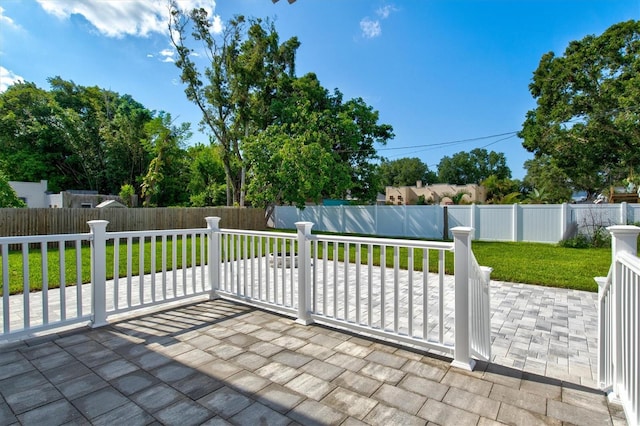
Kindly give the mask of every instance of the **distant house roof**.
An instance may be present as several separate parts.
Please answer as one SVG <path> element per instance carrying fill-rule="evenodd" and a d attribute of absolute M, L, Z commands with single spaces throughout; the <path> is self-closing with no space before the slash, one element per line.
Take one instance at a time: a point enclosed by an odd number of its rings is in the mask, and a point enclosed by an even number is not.
<path fill-rule="evenodd" d="M 119 202 L 115 200 L 106 200 L 96 206 L 96 208 L 126 208 L 126 206 Z"/>

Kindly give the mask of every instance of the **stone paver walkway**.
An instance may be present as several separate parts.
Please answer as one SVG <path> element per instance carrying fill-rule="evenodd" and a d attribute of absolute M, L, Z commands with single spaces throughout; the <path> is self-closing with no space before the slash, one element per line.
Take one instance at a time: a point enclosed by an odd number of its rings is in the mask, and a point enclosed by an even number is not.
<path fill-rule="evenodd" d="M 597 293 L 544 287 L 540 286 L 491 281 L 492 363 L 595 388 L 597 387 Z M 452 343 L 454 292 L 453 276 L 445 276 L 444 304 L 451 311 L 444 317 L 445 341 Z M 12 330 L 21 329 L 23 320 L 21 313 L 23 301 L 22 294 L 10 297 Z M 49 315 L 52 321 L 59 318 L 60 289 L 49 289 Z M 32 322 L 37 324 L 42 315 L 41 292 L 30 293 Z M 66 288 L 68 318 L 76 315 L 77 287 Z M 82 285 L 83 312 L 90 312 L 91 290 L 89 285 Z M 129 294 L 134 304 L 139 302 L 139 278 L 133 277 Z M 121 279 L 119 294 L 119 306 L 127 306 L 126 279 Z M 400 271 L 401 300 L 405 300 L 408 286 L 406 271 Z M 145 298 L 150 298 L 151 279 L 148 274 L 145 278 Z M 430 296 L 431 312 L 437 312 L 437 299 L 434 292 Z M 416 320 L 416 329 L 420 330 L 421 312 L 418 307 L 414 313 Z M 113 281 L 109 281 L 106 286 L 109 297 L 113 295 Z M 338 297 L 339 309 L 342 310 L 343 297 L 341 292 Z M 437 275 L 431 273 L 430 282 L 437 283 Z M 185 281 L 192 286 L 190 270 Z M 390 310 L 387 314 L 387 321 L 393 320 L 393 314 Z M 159 285 L 156 289 L 158 299 L 162 298 Z M 200 283 L 199 267 L 195 283 Z M 413 277 L 420 283 L 419 271 Z M 171 282 L 167 291 L 173 295 Z M 406 311 L 406 303 L 402 303 L 400 308 Z M 177 290 L 181 289 L 183 284 L 178 281 Z M 373 273 L 380 274 L 379 268 L 375 268 Z M 177 275 L 179 281 L 183 275 L 180 271 Z M 108 301 L 108 308 L 113 308 L 113 303 Z M 356 294 L 352 287 L 349 294 Z M 349 276 L 355 277 L 355 269 Z M 297 300 L 295 292 L 291 300 Z M 386 281 L 392 282 L 392 275 Z M 379 295 L 374 303 L 379 303 Z M 399 317 L 406 318 L 404 312 Z M 161 282 L 159 274 L 156 281 Z M 350 318 L 354 318 L 355 314 L 351 313 Z"/>
<path fill-rule="evenodd" d="M 543 424 L 611 425 L 626 424 L 619 406 L 609 405 L 605 395 L 594 388 L 528 371 L 536 358 L 543 356 L 541 333 L 532 333 L 528 343 L 522 334 L 543 325 L 548 328 L 548 354 L 558 357 L 546 365 L 560 365 L 570 357 L 550 352 L 564 353 L 559 342 L 581 339 L 576 321 L 584 319 L 575 303 L 583 303 L 576 295 L 554 296 L 550 289 L 528 289 L 505 285 L 493 290 L 503 292 L 503 302 L 494 304 L 495 342 L 502 363 L 480 363 L 472 373 L 450 367 L 450 359 L 366 339 L 316 325 L 304 326 L 275 314 L 221 300 L 203 302 L 123 320 L 95 330 L 82 329 L 0 346 L 0 424 L 79 424 L 130 425 L 161 424 L 186 426 L 199 424 L 340 425 L 376 424 L 383 425 L 439 424 L 444 425 Z M 538 296 L 544 303 L 537 308 L 531 307 Z M 513 337 L 508 345 L 506 337 L 510 329 Z M 522 291 L 532 291 L 522 298 Z"/>

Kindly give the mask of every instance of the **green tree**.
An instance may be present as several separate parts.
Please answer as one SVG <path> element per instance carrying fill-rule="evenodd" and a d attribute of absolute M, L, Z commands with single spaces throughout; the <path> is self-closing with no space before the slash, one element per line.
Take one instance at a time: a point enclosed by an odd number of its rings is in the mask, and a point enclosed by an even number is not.
<path fill-rule="evenodd" d="M 437 182 L 437 174 L 429 170 L 427 165 L 422 162 L 419 158 L 415 157 L 410 158 L 406 157 L 390 161 L 383 159 L 380 165 L 380 174 L 383 187 L 390 186 L 410 186 L 415 185 L 417 181 L 421 181 L 425 184 L 432 184 Z"/>
<path fill-rule="evenodd" d="M 147 174 L 143 177 L 142 192 L 144 199 L 144 205 L 148 207 L 152 205 L 161 206 L 171 206 L 187 204 L 188 196 L 184 189 L 187 185 L 189 176 L 187 163 L 182 146 L 185 140 L 190 137 L 189 124 L 185 123 L 179 126 L 174 125 L 170 114 L 161 112 L 158 116 L 146 124 L 147 138 L 144 142 L 147 149 L 153 156 L 148 168 Z"/>
<path fill-rule="evenodd" d="M 380 185 L 375 162 L 378 158 L 374 147 L 375 143 L 383 144 L 393 136 L 391 126 L 378 123 L 378 114 L 360 98 L 342 102 L 342 95 L 337 89 L 331 94 L 321 86 L 314 74 L 308 74 L 300 78 L 283 81 L 282 92 L 286 93 L 275 106 L 277 122 L 255 136 L 245 139 L 242 146 L 250 169 L 247 197 L 256 205 L 267 208 L 268 215 L 277 204 L 292 204 L 302 208 L 307 200 L 318 201 L 322 198 L 345 198 L 349 196 L 364 202 L 374 201 Z"/>
<path fill-rule="evenodd" d="M 202 113 L 202 127 L 210 132 L 215 143 L 222 147 L 222 159 L 226 175 L 228 190 L 227 201 L 229 205 L 235 203 L 244 204 L 244 182 L 247 170 L 240 148 L 241 140 L 255 135 L 273 123 L 272 109 L 279 95 L 278 87 L 282 78 L 293 77 L 295 70 L 295 53 L 300 44 L 295 36 L 281 44 L 273 23 L 259 19 L 247 20 L 241 15 L 228 22 L 220 36 L 213 33 L 207 12 L 203 9 L 195 9 L 189 12 L 181 11 L 175 1 L 171 1 L 170 39 L 179 54 L 176 64 L 181 69 L 181 81 L 186 84 L 185 91 L 187 98 L 198 106 Z M 197 44 L 199 50 L 204 48 L 211 62 L 201 73 L 192 57 L 193 49 L 186 44 L 191 37 Z"/>
<path fill-rule="evenodd" d="M 455 154 L 451 157 L 446 156 L 442 158 L 438 166 L 438 177 L 440 182 L 459 185 L 472 184 L 479 184 L 488 178 L 493 175 L 499 180 L 511 178 L 511 172 L 506 163 L 506 159 L 503 153 L 489 152 L 485 149 L 477 148 L 469 152 L 460 152 Z"/>
<path fill-rule="evenodd" d="M 487 203 L 492 204 L 512 204 L 519 201 L 522 195 L 520 191 L 521 182 L 518 180 L 513 180 L 508 178 L 500 179 L 495 175 L 491 175 L 481 183 L 484 188 L 485 188 L 486 192 Z"/>
<path fill-rule="evenodd" d="M 17 195 L 13 188 L 9 184 L 8 180 L 3 172 L 0 172 L 0 208 L 19 208 L 26 207 L 26 205 Z"/>
<path fill-rule="evenodd" d="M 132 207 L 132 197 L 136 194 L 135 189 L 133 185 L 129 184 L 123 184 L 119 193 L 119 197 L 124 201 L 127 207 Z"/>
<path fill-rule="evenodd" d="M 199 207 L 218 205 L 226 205 L 226 199 L 225 171 L 221 158 L 219 146 L 206 146 L 199 144 L 188 149 L 187 154 L 189 158 L 190 170 L 190 180 L 187 188 L 190 195 L 190 202 L 192 206 Z"/>
<path fill-rule="evenodd" d="M 31 83 L 16 84 L 0 95 L 0 162 L 13 180 L 28 181 L 48 180 L 50 189 L 55 192 L 68 189 L 93 189 L 103 193 L 117 193 L 124 183 L 139 183 L 146 172 L 151 158 L 142 144 L 145 135 L 145 124 L 152 119 L 154 114 L 127 95 L 122 95 L 95 87 L 84 87 L 58 77 L 49 78 L 51 91 L 40 89 Z"/>
<path fill-rule="evenodd" d="M 523 146 L 538 157 L 545 155 L 554 159 L 554 164 L 571 182 L 574 189 L 587 191 L 590 196 L 626 176 L 632 176 L 640 173 L 640 90 L 640 21 L 631 20 L 613 25 L 599 36 L 589 35 L 578 41 L 571 41 L 562 56 L 556 56 L 552 51 L 543 55 L 529 87 L 531 93 L 537 104 L 535 109 L 528 111 L 520 136 L 524 139 Z"/>
<path fill-rule="evenodd" d="M 530 188 L 531 193 L 535 188 L 545 196 L 545 201 L 549 203 L 561 203 L 568 202 L 571 198 L 573 191 L 573 185 L 571 181 L 564 171 L 558 167 L 556 158 L 547 155 L 536 155 L 533 159 L 525 161 L 524 166 L 527 171 L 523 184 L 526 188 Z"/>
<path fill-rule="evenodd" d="M 112 103 L 107 105 L 108 117 L 110 117 L 101 128 L 101 134 L 105 148 L 106 157 L 105 172 L 106 179 L 105 190 L 109 193 L 115 193 L 118 186 L 128 182 L 134 185 L 134 189 L 139 188 L 151 158 L 151 154 L 145 149 L 143 142 L 147 136 L 145 126 L 153 118 L 154 113 L 128 95 L 121 95 Z M 136 191 L 137 195 L 141 196 L 140 192 Z"/>
<path fill-rule="evenodd" d="M 9 180 L 22 181 L 39 181 L 45 179 L 49 181 L 49 188 L 54 191 L 69 188 L 76 181 L 73 164 L 71 158 L 73 154 L 68 144 L 70 121 L 68 116 L 51 94 L 32 83 L 16 83 L 0 94 L 0 167 L 7 172 Z"/>

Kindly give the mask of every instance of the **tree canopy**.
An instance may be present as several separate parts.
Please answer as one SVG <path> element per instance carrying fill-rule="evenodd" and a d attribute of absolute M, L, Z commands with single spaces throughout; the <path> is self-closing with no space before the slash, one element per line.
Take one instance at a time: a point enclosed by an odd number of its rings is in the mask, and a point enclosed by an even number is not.
<path fill-rule="evenodd" d="M 506 179 L 511 178 L 511 171 L 506 164 L 506 159 L 503 153 L 489 152 L 485 149 L 481 148 L 476 148 L 469 152 L 460 152 L 455 154 L 451 157 L 446 156 L 442 158 L 438 166 L 438 178 L 440 182 L 459 185 L 472 184 L 479 184 L 493 175 L 498 179 Z"/>
<path fill-rule="evenodd" d="M 349 197 L 368 202 L 374 201 L 379 189 L 378 172 L 373 160 L 378 158 L 374 146 L 375 142 L 383 144 L 393 136 L 391 126 L 378 123 L 378 113 L 360 99 L 353 99 L 343 103 L 343 95 L 337 89 L 331 94 L 321 86 L 315 75 L 310 73 L 300 78 L 290 79 L 283 89 L 289 95 L 282 98 L 277 107 L 276 121 L 254 137 L 247 137 L 242 144 L 249 172 L 247 197 L 254 203 L 268 209 L 278 204 L 291 204 L 303 208 L 307 200 L 318 201 L 322 198 L 344 198 Z"/>
<path fill-rule="evenodd" d="M 303 206 L 306 200 L 317 200 L 322 197 L 352 197 L 367 201 L 375 199 L 379 186 L 374 143 L 385 144 L 393 135 L 391 126 L 378 123 L 378 114 L 360 98 L 345 100 L 338 89 L 331 93 L 321 85 L 313 72 L 299 78 L 295 74 L 295 56 L 300 44 L 297 38 L 293 37 L 281 43 L 273 21 L 237 16 L 226 24 L 221 34 L 215 34 L 209 17 L 203 8 L 184 12 L 172 1 L 170 27 L 172 42 L 178 53 L 176 65 L 180 68 L 187 98 L 198 106 L 202 113 L 201 127 L 210 133 L 213 143 L 219 147 L 227 181 L 228 202 L 244 206 L 245 196 L 255 205 L 266 207 L 282 203 Z M 201 69 L 192 55 L 196 42 L 200 49 L 205 48 L 208 63 Z"/>
<path fill-rule="evenodd" d="M 410 157 L 388 161 L 390 160 L 383 159 L 380 165 L 380 174 L 383 187 L 390 186 L 410 186 L 415 185 L 417 181 L 421 181 L 425 184 L 432 184 L 437 182 L 437 174 L 429 170 L 426 164 L 416 157 Z"/>
<path fill-rule="evenodd" d="M 528 188 L 530 193 L 535 194 L 537 190 L 538 199 L 541 194 L 545 194 L 545 201 L 549 203 L 561 203 L 570 201 L 572 194 L 572 184 L 566 173 L 557 166 L 557 160 L 551 156 L 543 154 L 526 161 L 524 167 L 528 170 L 524 180 L 524 186 Z"/>
<path fill-rule="evenodd" d="M 9 184 L 9 182 L 5 175 L 0 170 L 0 208 L 15 208 L 26 207 L 25 202 L 20 199 L 17 195 L 13 188 Z"/>
<path fill-rule="evenodd" d="M 50 191 L 81 189 L 95 190 L 103 194 L 117 194 L 124 185 L 131 185 L 140 197 L 144 187 L 150 203 L 163 206 L 188 204 L 189 196 L 184 190 L 189 180 L 187 153 L 180 144 L 188 134 L 188 124 L 173 125 L 168 114 L 149 110 L 131 97 L 97 87 L 85 87 L 58 77 L 48 79 L 52 89 L 44 90 L 29 82 L 14 84 L 0 95 L 0 168 L 11 181 L 34 181 L 47 180 Z"/>
<path fill-rule="evenodd" d="M 274 115 L 272 109 L 282 97 L 279 87 L 283 79 L 293 77 L 295 70 L 295 53 L 300 44 L 295 36 L 281 44 L 273 22 L 239 16 L 229 21 L 220 35 L 214 33 L 210 19 L 205 9 L 181 10 L 175 1 L 170 2 L 171 17 L 169 28 L 172 42 L 178 54 L 176 65 L 181 71 L 181 81 L 186 84 L 185 92 L 187 99 L 196 104 L 202 113 L 201 128 L 211 134 L 213 143 L 222 146 L 222 160 L 225 170 L 228 192 L 227 200 L 229 205 L 236 203 L 244 205 L 244 185 L 246 170 L 240 146 L 241 139 L 256 135 L 273 123 Z M 198 51 L 204 49 L 209 62 L 201 72 L 192 55 L 195 50 L 192 44 L 197 44 Z"/>
<path fill-rule="evenodd" d="M 536 158 L 547 156 L 553 159 L 553 165 L 565 174 L 574 190 L 585 190 L 591 195 L 625 177 L 637 176 L 640 171 L 640 21 L 631 20 L 613 25 L 599 36 L 589 35 L 580 40 L 570 42 L 562 57 L 550 52 L 543 55 L 529 87 L 531 93 L 536 102 L 536 108 L 528 111 L 520 136 L 524 139 L 523 146 L 535 154 Z"/>

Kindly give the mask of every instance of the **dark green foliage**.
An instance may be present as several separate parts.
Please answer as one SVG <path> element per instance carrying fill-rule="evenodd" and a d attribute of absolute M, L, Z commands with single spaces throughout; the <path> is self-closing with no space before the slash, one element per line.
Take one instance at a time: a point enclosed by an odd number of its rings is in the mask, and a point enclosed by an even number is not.
<path fill-rule="evenodd" d="M 412 158 L 402 158 L 390 161 L 383 159 L 380 165 L 380 171 L 382 184 L 383 188 L 387 186 L 395 186 L 395 187 L 416 185 L 416 181 L 421 181 L 424 185 L 437 183 L 437 175 L 433 172 L 429 170 L 427 165 L 422 162 L 418 157 Z"/>
<path fill-rule="evenodd" d="M 485 149 L 477 148 L 469 152 L 460 152 L 455 154 L 451 157 L 446 156 L 442 158 L 438 166 L 438 178 L 440 182 L 458 185 L 473 184 L 478 184 L 492 176 L 501 180 L 511 178 L 511 172 L 506 163 L 506 159 L 503 153 L 489 152 Z"/>
<path fill-rule="evenodd" d="M 585 190 L 591 196 L 623 178 L 640 174 L 640 129 L 638 125 L 640 113 L 640 22 L 631 20 L 613 25 L 599 36 L 589 35 L 580 40 L 570 42 L 562 57 L 549 52 L 542 57 L 529 88 L 538 106 L 528 112 L 519 136 L 524 139 L 523 146 L 535 154 L 535 161 L 542 161 L 544 167 L 557 167 L 561 174 L 548 173 L 549 177 L 543 180 L 564 180 L 572 190 Z M 554 184 L 545 189 L 551 191 L 558 185 Z"/>

